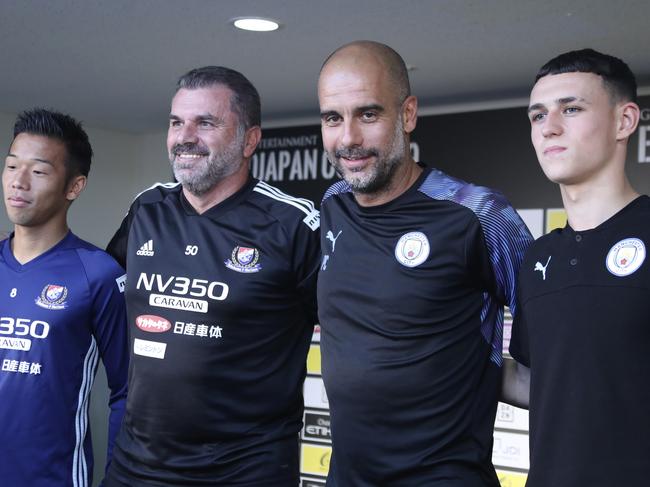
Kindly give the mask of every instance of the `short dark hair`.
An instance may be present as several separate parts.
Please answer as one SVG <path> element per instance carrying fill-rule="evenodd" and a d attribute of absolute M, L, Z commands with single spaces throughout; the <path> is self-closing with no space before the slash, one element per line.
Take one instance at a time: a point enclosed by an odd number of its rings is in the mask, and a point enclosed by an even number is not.
<path fill-rule="evenodd" d="M 66 148 L 67 156 L 65 161 L 66 173 L 66 180 L 70 181 L 73 177 L 79 175 L 88 176 L 90 169 L 93 153 L 87 133 L 83 129 L 81 123 L 70 116 L 59 112 L 42 108 L 36 108 L 24 111 L 17 116 L 13 131 L 14 139 L 21 133 L 44 136 L 61 141 Z"/>
<path fill-rule="evenodd" d="M 637 86 L 635 76 L 625 62 L 616 57 L 587 48 L 564 53 L 552 59 L 542 66 L 536 76 L 535 83 L 544 76 L 575 72 L 592 73 L 600 76 L 613 101 L 626 101 L 637 102 Z"/>
<path fill-rule="evenodd" d="M 224 85 L 234 93 L 231 102 L 231 110 L 238 115 L 245 129 L 261 125 L 261 105 L 259 93 L 249 80 L 239 72 L 222 66 L 204 66 L 190 71 L 179 78 L 176 87 L 176 91 L 183 89 L 193 89 L 206 88 L 217 85 Z"/>

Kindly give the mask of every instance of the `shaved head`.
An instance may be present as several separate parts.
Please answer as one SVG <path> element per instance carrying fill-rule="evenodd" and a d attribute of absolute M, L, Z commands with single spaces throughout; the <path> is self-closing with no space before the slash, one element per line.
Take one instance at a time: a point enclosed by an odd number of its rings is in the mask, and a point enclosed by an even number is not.
<path fill-rule="evenodd" d="M 407 71 L 403 60 L 394 50 L 384 44 L 368 41 L 357 41 L 343 46 L 332 53 L 322 65 L 318 82 L 318 94 L 321 117 L 321 129 L 324 147 L 329 160 L 339 174 L 351 187 L 355 197 L 362 205 L 375 205 L 382 201 L 388 201 L 405 190 L 420 170 L 411 157 L 408 135 L 415 129 L 417 118 L 417 98 L 410 93 Z"/>
<path fill-rule="evenodd" d="M 411 93 L 407 69 L 404 60 L 394 49 L 384 44 L 373 41 L 362 40 L 352 42 L 339 47 L 326 58 L 321 68 L 320 73 L 334 69 L 353 66 L 359 69 L 364 69 L 370 64 L 380 64 L 388 77 L 395 90 L 398 103 L 402 103 Z"/>

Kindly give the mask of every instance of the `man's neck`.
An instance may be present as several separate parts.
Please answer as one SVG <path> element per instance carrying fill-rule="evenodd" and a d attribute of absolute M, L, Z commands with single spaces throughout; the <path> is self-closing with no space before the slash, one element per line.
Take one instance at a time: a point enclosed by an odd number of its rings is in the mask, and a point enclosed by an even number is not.
<path fill-rule="evenodd" d="M 43 254 L 61 241 L 67 234 L 69 230 L 67 224 L 64 220 L 62 223 L 52 224 L 48 224 L 37 227 L 27 227 L 19 225 L 15 226 L 13 239 L 11 241 L 11 249 L 15 259 L 20 263 L 24 264 Z"/>
<path fill-rule="evenodd" d="M 611 180 L 598 183 L 569 186 L 560 186 L 561 193 L 570 226 L 576 231 L 583 231 L 595 228 L 610 218 L 640 195 L 632 188 L 626 177 L 622 175 L 619 180 Z"/>
<path fill-rule="evenodd" d="M 246 184 L 249 172 L 247 166 L 243 171 L 241 170 L 225 178 L 217 183 L 209 190 L 201 195 L 195 195 L 183 187 L 183 193 L 186 199 L 198 214 L 202 214 L 211 208 L 224 201 L 242 188 Z"/>
<path fill-rule="evenodd" d="M 398 168 L 390 184 L 383 190 L 372 194 L 354 193 L 354 197 L 359 205 L 364 207 L 377 206 L 387 203 L 395 199 L 408 190 L 415 182 L 423 171 L 423 169 L 409 157 L 406 161 L 402 162 L 400 168 Z"/>

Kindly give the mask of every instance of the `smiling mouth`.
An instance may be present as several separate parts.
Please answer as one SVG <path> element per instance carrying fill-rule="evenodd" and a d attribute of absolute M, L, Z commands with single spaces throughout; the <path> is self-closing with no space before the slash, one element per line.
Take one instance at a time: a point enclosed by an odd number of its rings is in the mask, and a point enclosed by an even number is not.
<path fill-rule="evenodd" d="M 376 151 L 371 149 L 353 148 L 348 149 L 340 149 L 335 152 L 335 155 L 342 164 L 348 170 L 355 172 L 362 171 L 367 164 L 369 160 L 377 155 Z"/>
<path fill-rule="evenodd" d="M 178 144 L 174 145 L 171 152 L 176 158 L 186 160 L 191 160 L 209 156 L 209 152 L 206 148 L 194 143 L 186 143 L 184 144 Z"/>
<path fill-rule="evenodd" d="M 178 153 L 174 155 L 178 158 L 187 160 L 191 159 L 198 159 L 207 156 L 207 154 L 186 153 Z"/>
<path fill-rule="evenodd" d="M 368 167 L 368 162 L 372 156 L 368 155 L 368 156 L 360 158 L 350 158 L 340 157 L 339 160 L 344 169 L 351 172 L 360 172 Z"/>

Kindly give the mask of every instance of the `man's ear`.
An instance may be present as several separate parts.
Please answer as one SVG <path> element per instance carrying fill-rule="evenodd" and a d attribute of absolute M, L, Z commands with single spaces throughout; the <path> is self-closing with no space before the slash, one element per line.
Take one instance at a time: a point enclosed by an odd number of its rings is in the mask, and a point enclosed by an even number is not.
<path fill-rule="evenodd" d="M 411 133 L 415 129 L 417 121 L 417 112 L 418 104 L 416 96 L 411 95 L 405 99 L 402 105 L 402 114 L 401 112 L 403 126 L 406 133 Z"/>
<path fill-rule="evenodd" d="M 87 183 L 87 176 L 79 175 L 72 178 L 72 180 L 68 183 L 66 193 L 66 198 L 71 202 L 78 198 L 84 189 Z"/>
<path fill-rule="evenodd" d="M 617 129 L 616 140 L 620 141 L 628 139 L 635 131 L 638 125 L 640 117 L 640 108 L 636 103 L 628 102 L 617 107 Z"/>
<path fill-rule="evenodd" d="M 246 159 L 251 157 L 255 151 L 255 150 L 261 139 L 262 134 L 260 126 L 253 126 L 246 130 L 244 148 L 243 155 Z"/>

